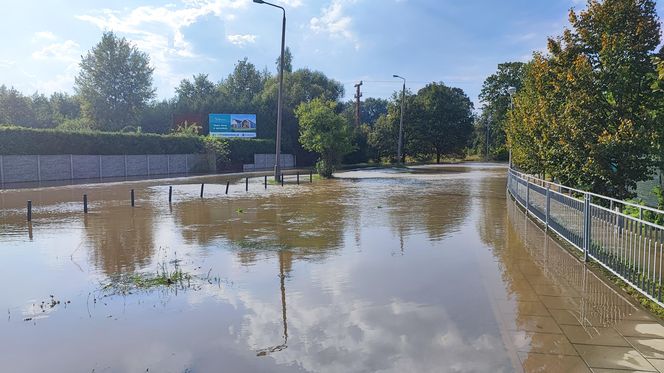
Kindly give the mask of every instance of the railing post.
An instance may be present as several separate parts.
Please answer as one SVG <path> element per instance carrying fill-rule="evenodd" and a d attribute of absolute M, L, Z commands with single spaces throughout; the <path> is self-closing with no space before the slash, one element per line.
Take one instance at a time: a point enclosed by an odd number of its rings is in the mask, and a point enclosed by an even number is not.
<path fill-rule="evenodd" d="M 530 180 L 529 182 L 526 178 L 527 189 L 526 194 L 526 215 L 530 210 L 530 201 Z"/>
<path fill-rule="evenodd" d="M 550 208 L 550 187 L 551 186 L 547 185 L 546 190 L 546 196 L 545 215 L 545 224 L 547 231 L 549 226 Z"/>
<path fill-rule="evenodd" d="M 586 193 L 584 196 L 583 222 L 584 220 L 583 228 L 583 244 L 584 260 L 586 263 L 589 259 L 589 252 L 591 243 L 590 236 L 591 227 L 590 204 L 590 196 Z"/>

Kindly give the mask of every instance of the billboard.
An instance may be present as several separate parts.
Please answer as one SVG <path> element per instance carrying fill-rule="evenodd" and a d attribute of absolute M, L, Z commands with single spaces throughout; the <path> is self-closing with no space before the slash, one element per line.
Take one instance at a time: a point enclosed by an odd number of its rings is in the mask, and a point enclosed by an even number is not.
<path fill-rule="evenodd" d="M 256 137 L 256 114 L 209 114 L 209 123 L 210 135 L 221 137 L 250 138 Z"/>

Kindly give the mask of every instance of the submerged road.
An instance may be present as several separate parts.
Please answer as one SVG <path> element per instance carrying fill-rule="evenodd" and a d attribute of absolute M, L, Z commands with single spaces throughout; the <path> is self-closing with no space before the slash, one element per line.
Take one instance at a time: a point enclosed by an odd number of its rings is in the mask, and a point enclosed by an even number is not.
<path fill-rule="evenodd" d="M 7 309 L 7 322 L 0 322 L 0 367 L 7 372 L 124 372 L 128 371 L 203 372 L 225 370 L 236 372 L 593 372 L 664 371 L 664 325 L 591 271 L 532 222 L 505 193 L 506 169 L 498 165 L 472 165 L 415 167 L 406 171 L 370 170 L 340 172 L 334 180 L 264 187 L 262 178 L 251 179 L 247 193 L 244 179 L 232 179 L 229 195 L 225 193 L 227 177 L 205 177 L 205 198 L 200 198 L 200 179 L 177 179 L 172 204 L 168 203 L 168 186 L 163 180 L 0 191 L 0 310 Z M 25 201 L 34 201 L 33 224 L 25 222 Z M 88 194 L 90 213 L 82 214 L 81 195 Z M 129 189 L 136 190 L 136 207 L 129 206 Z"/>

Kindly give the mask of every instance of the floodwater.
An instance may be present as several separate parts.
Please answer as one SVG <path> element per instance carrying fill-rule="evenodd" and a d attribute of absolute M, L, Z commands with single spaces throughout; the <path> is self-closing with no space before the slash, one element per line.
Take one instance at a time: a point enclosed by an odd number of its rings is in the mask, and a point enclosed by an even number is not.
<path fill-rule="evenodd" d="M 338 179 L 309 183 L 308 174 L 298 186 L 291 175 L 284 186 L 263 185 L 263 178 L 250 179 L 247 193 L 244 179 L 232 179 L 228 195 L 224 176 L 0 191 L 0 315 L 7 309 L 6 320 L 0 320 L 0 372 L 435 372 L 590 371 L 590 367 L 654 371 L 664 356 L 664 327 L 588 270 L 534 224 L 505 195 L 505 167 L 480 165 L 421 167 L 407 171 L 367 170 L 338 173 Z M 130 279 L 178 271 L 184 276 L 174 282 L 139 286 Z M 26 223 L 25 201 L 33 200 L 33 222 Z M 89 214 L 82 214 L 82 194 L 89 195 Z M 136 192 L 136 208 L 128 202 L 131 188 Z M 168 203 L 168 185 L 173 185 L 173 203 Z M 205 181 L 204 198 L 200 198 L 200 183 Z"/>

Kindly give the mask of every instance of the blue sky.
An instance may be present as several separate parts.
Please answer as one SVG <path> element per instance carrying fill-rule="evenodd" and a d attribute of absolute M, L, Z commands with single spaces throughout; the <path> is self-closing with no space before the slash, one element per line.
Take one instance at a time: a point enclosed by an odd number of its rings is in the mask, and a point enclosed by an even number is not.
<path fill-rule="evenodd" d="M 583 0 L 509 0 L 499 1 L 477 0 L 274 0 L 288 10 L 287 41 L 294 55 L 293 68 L 307 67 L 321 71 L 346 85 L 346 98 L 353 97 L 353 83 L 364 79 L 364 97 L 387 97 L 402 84 L 391 75 L 398 74 L 408 78 L 408 87 L 415 91 L 431 81 L 442 81 L 449 85 L 463 88 L 475 103 L 483 81 L 503 61 L 526 61 L 534 50 L 544 50 L 547 36 L 559 35 L 567 24 L 567 13 L 570 7 L 584 8 Z M 113 1 L 53 0 L 38 3 L 33 1 L 13 1 L 4 4 L 0 25 L 3 42 L 0 46 L 0 83 L 15 87 L 25 93 L 63 91 L 71 92 L 81 56 L 98 42 L 104 30 L 111 30 L 129 39 L 150 55 L 155 71 L 154 80 L 159 98 L 171 98 L 180 80 L 198 73 L 208 73 L 214 82 L 225 77 L 239 59 L 246 57 L 259 67 L 276 71 L 274 62 L 279 52 L 281 17 L 277 9 L 253 3 L 249 0 Z"/>

